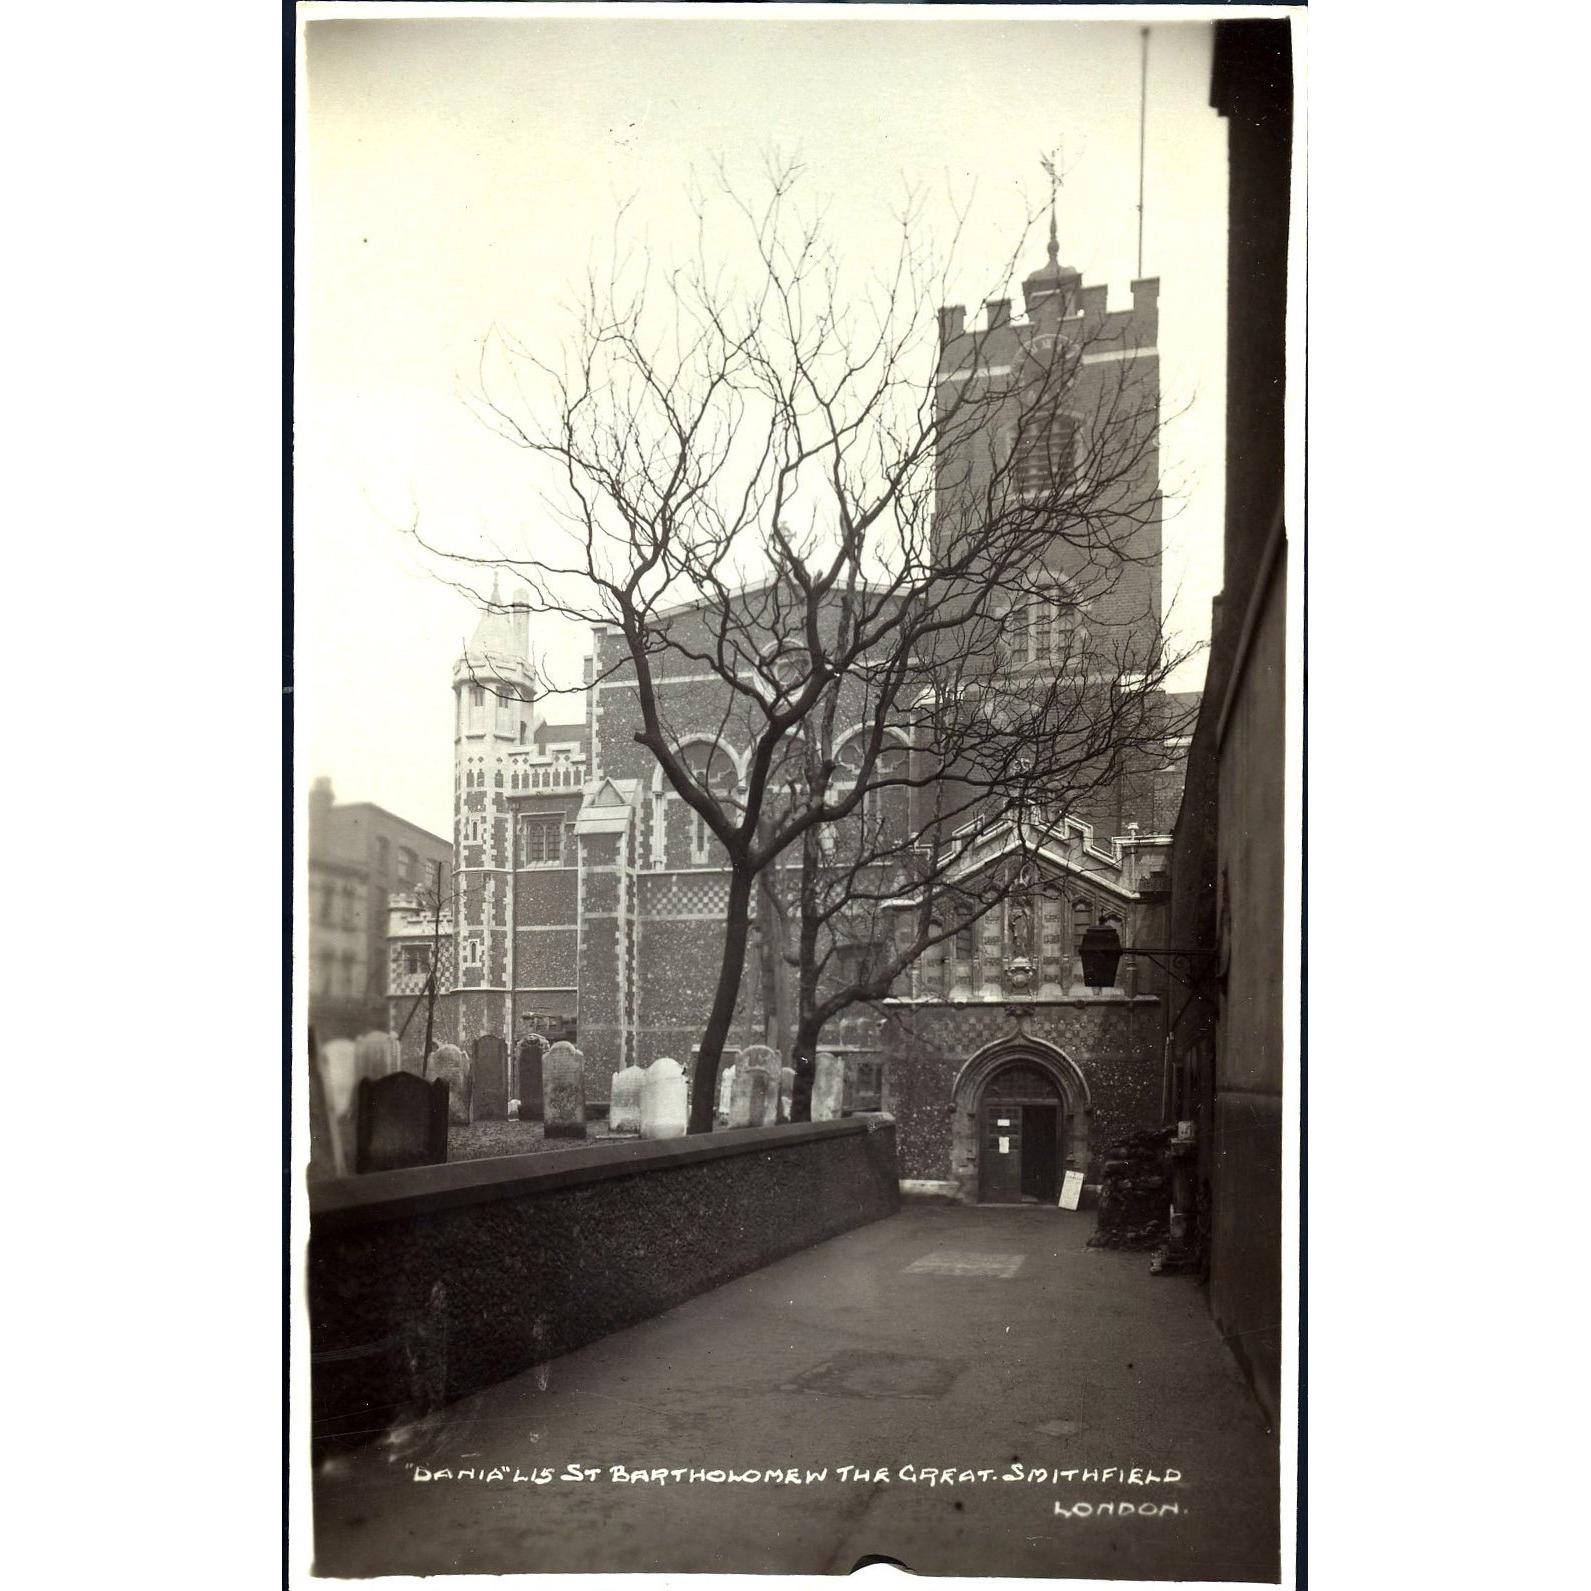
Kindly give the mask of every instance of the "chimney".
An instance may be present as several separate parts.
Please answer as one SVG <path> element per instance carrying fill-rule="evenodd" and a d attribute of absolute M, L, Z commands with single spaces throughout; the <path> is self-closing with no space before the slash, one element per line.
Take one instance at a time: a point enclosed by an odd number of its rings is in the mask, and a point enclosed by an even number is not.
<path fill-rule="evenodd" d="M 314 836 L 324 823 L 334 802 L 333 781 L 327 776 L 320 776 L 313 782 L 309 797 L 309 812 L 308 816 L 310 835 Z"/>
<path fill-rule="evenodd" d="M 950 342 L 963 335 L 965 322 L 965 310 L 963 306 L 942 307 L 938 312 L 939 334 L 940 347 L 942 351 Z"/>
<path fill-rule="evenodd" d="M 1009 298 L 985 301 L 987 329 L 992 330 L 1000 328 L 1009 322 L 1011 302 Z"/>

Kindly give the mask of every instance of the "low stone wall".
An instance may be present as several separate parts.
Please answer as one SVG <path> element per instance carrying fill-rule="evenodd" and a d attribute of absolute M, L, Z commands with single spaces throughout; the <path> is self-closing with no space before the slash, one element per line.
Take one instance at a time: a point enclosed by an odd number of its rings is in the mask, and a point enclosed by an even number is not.
<path fill-rule="evenodd" d="M 865 1115 L 836 1122 L 800 1124 L 414 1168 L 313 1185 L 307 1279 L 312 1367 L 312 1429 L 317 1444 L 367 1440 L 389 1426 L 505 1379 L 813 1244 L 895 1212 L 900 1204 L 894 1125 L 886 1118 Z"/>

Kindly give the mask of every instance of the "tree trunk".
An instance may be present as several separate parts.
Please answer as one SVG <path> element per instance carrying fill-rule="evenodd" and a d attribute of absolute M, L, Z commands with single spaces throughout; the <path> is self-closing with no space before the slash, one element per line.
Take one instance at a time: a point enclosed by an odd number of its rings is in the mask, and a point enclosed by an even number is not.
<path fill-rule="evenodd" d="M 719 1071 L 724 1044 L 734 1017 L 746 956 L 753 877 L 736 869 L 731 875 L 721 967 L 713 1004 L 701 1043 L 692 1088 L 689 1127 L 690 1134 L 711 1133 L 714 1125 Z"/>
<path fill-rule="evenodd" d="M 815 1080 L 816 1058 L 821 1028 L 803 1019 L 798 1025 L 793 1048 L 793 1060 L 794 1078 L 791 1109 L 791 1121 L 809 1122 L 811 1118 L 812 1097 Z"/>
<path fill-rule="evenodd" d="M 818 928 L 815 911 L 803 909 L 799 932 L 797 992 L 797 1015 L 792 1061 L 794 1073 L 791 1107 L 791 1121 L 809 1122 L 818 1042 L 822 1025 L 816 1018 L 818 999 L 817 948 Z M 804 908 L 810 906 L 803 895 Z"/>

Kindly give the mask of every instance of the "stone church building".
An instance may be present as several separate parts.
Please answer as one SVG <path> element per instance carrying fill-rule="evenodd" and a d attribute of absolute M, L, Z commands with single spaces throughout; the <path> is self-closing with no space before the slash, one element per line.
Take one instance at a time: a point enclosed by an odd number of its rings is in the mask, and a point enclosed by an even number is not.
<path fill-rule="evenodd" d="M 556 722 L 534 689 L 529 612 L 506 604 L 486 613 L 455 669 L 455 882 L 441 914 L 414 900 L 394 901 L 389 928 L 390 1025 L 411 1058 L 423 1049 L 425 983 L 438 956 L 435 1038 L 464 1048 L 499 1037 L 510 1055 L 510 1091 L 527 1083 L 540 1043 L 571 1037 L 585 1055 L 588 1109 L 604 1103 L 617 1070 L 671 1055 L 689 1074 L 717 980 L 729 879 L 714 837 L 633 737 L 640 722 L 634 680 L 614 664 L 621 638 L 595 628 L 582 718 Z M 1084 984 L 1077 946 L 1089 926 L 1115 924 L 1125 944 L 1164 945 L 1162 874 L 1180 794 L 1181 742 L 1170 742 L 1152 776 L 1067 819 L 1020 860 L 1020 885 L 994 910 L 923 955 L 879 1002 L 856 1006 L 824 1030 L 822 1046 L 845 1055 L 848 1109 L 883 1109 L 896 1119 L 902 1177 L 973 1202 L 1055 1201 L 1067 1169 L 1097 1182 L 1104 1146 L 1118 1133 L 1161 1121 L 1167 1033 L 1178 997 L 1149 962 L 1125 960 L 1116 988 L 1093 991 Z M 1107 312 L 1106 294 L 1056 262 L 1052 233 L 1050 261 L 1024 283 L 1026 320 L 1013 321 L 1008 302 L 989 304 L 985 326 L 969 334 L 961 311 L 940 312 L 941 387 L 1014 367 L 1025 339 L 1078 335 L 1103 373 L 1128 360 L 1157 403 L 1156 282 L 1133 283 L 1131 310 Z M 744 774 L 747 749 L 724 724 L 721 681 L 682 673 L 664 682 L 681 747 L 714 785 L 730 791 Z M 770 1014 L 750 955 L 727 1051 L 766 1041 Z M 1121 601 L 1136 600 L 1159 623 L 1159 517 L 1142 529 L 1148 551 Z M 981 835 L 971 868 L 1008 866 L 1015 847 L 998 824 Z"/>

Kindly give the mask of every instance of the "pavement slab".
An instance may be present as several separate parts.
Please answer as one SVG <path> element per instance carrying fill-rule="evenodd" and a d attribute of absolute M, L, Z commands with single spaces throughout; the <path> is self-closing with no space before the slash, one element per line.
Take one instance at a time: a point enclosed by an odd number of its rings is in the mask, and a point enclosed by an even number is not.
<path fill-rule="evenodd" d="M 1210 1321 L 1201 1289 L 1191 1278 L 1150 1276 L 1147 1255 L 1086 1248 L 1093 1216 L 1043 1207 L 966 1207 L 909 1201 L 900 1214 L 825 1242 L 476 1395 L 359 1450 L 326 1459 L 314 1475 L 316 1573 L 350 1577 L 390 1574 L 547 1572 L 848 1573 L 866 1556 L 892 1557 L 918 1573 L 1277 1582 L 1279 1574 L 1278 1444 Z"/>

